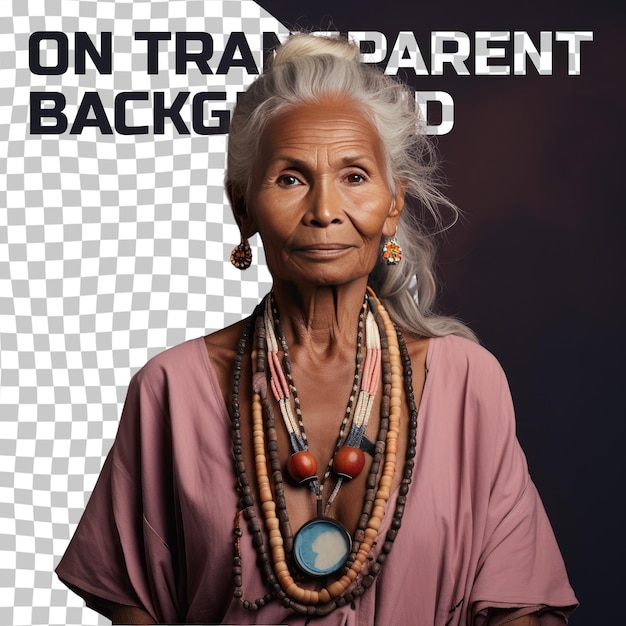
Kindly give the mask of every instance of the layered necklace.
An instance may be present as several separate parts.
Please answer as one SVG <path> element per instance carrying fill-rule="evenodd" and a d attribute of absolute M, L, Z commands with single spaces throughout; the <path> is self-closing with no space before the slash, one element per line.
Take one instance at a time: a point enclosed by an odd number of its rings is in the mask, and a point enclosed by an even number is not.
<path fill-rule="evenodd" d="M 320 480 L 317 475 L 317 461 L 309 450 L 300 403 L 292 376 L 288 348 L 276 306 L 270 294 L 256 309 L 240 340 L 236 357 L 232 401 L 233 450 L 241 503 L 235 519 L 234 594 L 246 610 L 257 610 L 275 598 L 294 611 L 311 615 L 324 615 L 352 600 L 370 586 L 385 560 L 400 527 L 414 464 L 417 424 L 417 410 L 413 394 L 410 357 L 401 333 L 397 331 L 383 306 L 372 291 L 368 290 L 359 316 L 354 381 L 333 453 Z M 363 509 L 353 536 L 338 522 L 327 515 L 343 483 L 360 474 L 365 463 L 361 445 L 379 383 L 382 378 L 383 386 L 379 431 L 366 486 Z M 317 516 L 308 522 L 293 537 L 287 510 L 274 412 L 270 391 L 278 405 L 293 450 L 285 469 L 293 480 L 309 487 L 316 499 Z M 268 544 L 255 510 L 253 492 L 243 458 L 239 393 L 243 357 L 253 329 L 252 432 L 257 488 Z M 362 567 L 370 553 L 383 520 L 396 468 L 403 382 L 409 413 L 407 453 L 392 522 L 378 557 L 365 574 Z M 269 592 L 254 601 L 243 599 L 240 539 L 243 533 L 240 520 L 242 511 L 247 522 Z M 316 590 L 302 587 L 296 582 L 304 577 L 323 578 L 323 588 Z M 325 483 L 334 470 L 336 484 L 324 505 L 323 494 Z"/>

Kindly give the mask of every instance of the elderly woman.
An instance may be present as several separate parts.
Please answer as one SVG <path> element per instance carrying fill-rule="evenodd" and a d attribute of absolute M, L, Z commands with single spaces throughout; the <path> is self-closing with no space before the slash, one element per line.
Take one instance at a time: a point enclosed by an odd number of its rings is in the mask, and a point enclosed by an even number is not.
<path fill-rule="evenodd" d="M 432 248 L 420 215 L 445 201 L 429 181 L 430 147 L 421 133 L 414 99 L 407 87 L 358 61 L 358 49 L 347 42 L 299 34 L 280 48 L 270 69 L 257 79 L 235 108 L 230 133 L 226 186 L 242 238 L 230 260 L 243 270 L 252 262 L 248 238 L 259 232 L 273 279 L 273 289 L 248 320 L 166 351 L 151 360 L 131 381 L 117 437 L 82 519 L 57 572 L 90 606 L 118 622 L 257 623 L 384 625 L 562 625 L 576 604 L 556 542 L 515 436 L 513 409 L 505 377 L 498 363 L 460 322 L 433 314 Z"/>

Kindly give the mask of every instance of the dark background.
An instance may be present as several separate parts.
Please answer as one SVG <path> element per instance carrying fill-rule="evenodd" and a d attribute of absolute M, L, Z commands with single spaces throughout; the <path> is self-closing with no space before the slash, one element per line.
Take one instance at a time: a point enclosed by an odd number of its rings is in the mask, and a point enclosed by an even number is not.
<path fill-rule="evenodd" d="M 448 91 L 455 101 L 455 128 L 437 140 L 449 196 L 466 215 L 441 241 L 438 267 L 442 285 L 440 305 L 444 312 L 459 316 L 477 332 L 483 344 L 499 358 L 509 378 L 517 413 L 518 433 L 562 550 L 572 584 L 582 605 L 571 618 L 572 626 L 622 623 L 624 528 L 624 356 L 626 349 L 623 306 L 625 258 L 624 182 L 626 178 L 624 152 L 626 103 L 624 46 L 626 30 L 623 2 L 547 3 L 461 2 L 402 3 L 398 0 L 333 2 L 326 0 L 256 0 L 290 29 L 369 30 L 385 32 L 390 49 L 401 29 L 414 31 L 428 66 L 431 30 L 459 30 L 473 38 L 475 30 L 527 30 L 537 44 L 540 31 L 594 31 L 594 41 L 581 44 L 581 75 L 567 76 L 566 44 L 555 41 L 553 75 L 540 77 L 529 62 L 526 76 L 457 76 L 452 70 L 440 77 L 403 75 L 416 89 Z"/>

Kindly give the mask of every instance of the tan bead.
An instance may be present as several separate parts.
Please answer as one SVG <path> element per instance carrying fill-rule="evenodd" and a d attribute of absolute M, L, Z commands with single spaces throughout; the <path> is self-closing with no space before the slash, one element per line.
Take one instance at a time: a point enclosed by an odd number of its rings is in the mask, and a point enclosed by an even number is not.
<path fill-rule="evenodd" d="M 285 588 L 285 592 L 297 600 L 301 602 L 304 596 L 304 591 L 294 582 Z"/>
<path fill-rule="evenodd" d="M 266 500 L 268 501 L 263 501 L 262 505 L 262 509 L 264 513 L 274 513 L 276 509 L 276 505 L 273 500 Z"/>
<path fill-rule="evenodd" d="M 385 503 L 389 500 L 390 496 L 390 490 L 386 488 L 379 488 L 378 492 L 377 493 L 378 499 L 385 502 Z"/>
<path fill-rule="evenodd" d="M 319 602 L 324 603 L 324 604 L 331 601 L 331 597 L 329 593 L 327 588 L 325 588 L 320 590 L 318 594 L 318 598 Z"/>
<path fill-rule="evenodd" d="M 290 573 L 287 568 L 286 570 L 282 570 L 278 572 L 276 572 L 276 577 L 280 582 L 284 589 L 287 584 L 291 584 L 292 581 L 293 583 L 293 578 L 292 578 Z M 288 583 L 287 579 L 289 579 Z"/>
<path fill-rule="evenodd" d="M 329 593 L 332 598 L 335 598 L 341 595 L 345 589 L 345 587 L 338 581 L 336 581 L 333 583 L 327 588 Z"/>
<path fill-rule="evenodd" d="M 385 508 L 384 504 L 383 506 L 377 505 L 379 506 L 375 506 L 372 512 L 372 518 L 376 518 L 380 521 L 384 516 L 385 512 Z"/>

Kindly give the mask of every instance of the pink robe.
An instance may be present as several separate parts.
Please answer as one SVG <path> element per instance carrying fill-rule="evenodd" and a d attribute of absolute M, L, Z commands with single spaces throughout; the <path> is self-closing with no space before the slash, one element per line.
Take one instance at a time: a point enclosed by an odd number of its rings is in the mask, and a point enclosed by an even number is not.
<path fill-rule="evenodd" d="M 541 619 L 542 626 L 562 624 L 577 602 L 567 578 L 563 561 L 516 436 L 512 402 L 504 373 L 495 358 L 481 347 L 457 336 L 431 339 L 427 359 L 428 373 L 419 411 L 416 463 L 403 521 L 393 548 L 373 586 L 355 601 L 312 623 L 342 626 L 390 625 L 443 626 L 483 624 L 486 607 L 546 607 Z M 78 527 L 56 571 L 63 582 L 86 599 L 89 606 L 102 611 L 101 599 L 144 608 L 160 623 L 304 624 L 305 618 L 296 616 L 275 601 L 254 614 L 246 612 L 232 596 L 233 524 L 237 503 L 231 447 L 230 419 L 202 337 L 174 347 L 153 358 L 131 381 L 116 439 Z M 252 601 L 266 593 L 246 523 L 242 521 L 243 597 Z M 380 549 L 390 522 L 397 493 L 393 495 L 377 540 Z"/>

